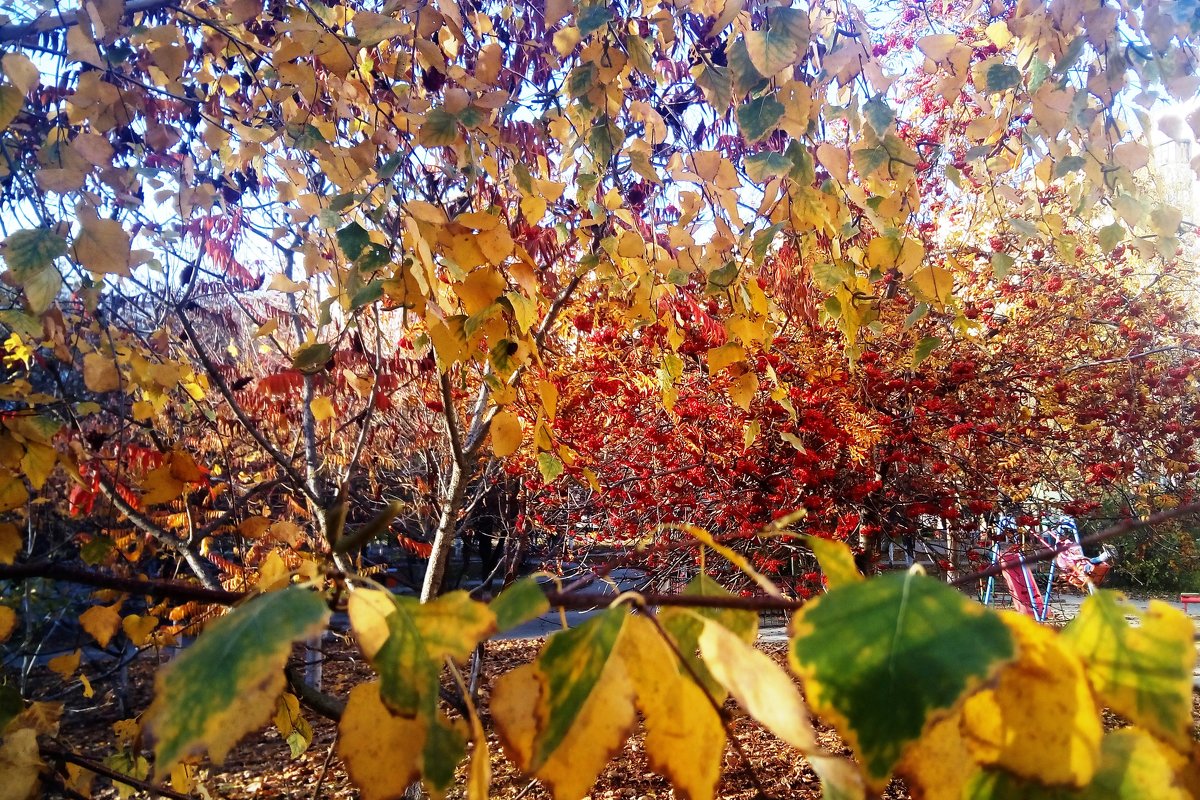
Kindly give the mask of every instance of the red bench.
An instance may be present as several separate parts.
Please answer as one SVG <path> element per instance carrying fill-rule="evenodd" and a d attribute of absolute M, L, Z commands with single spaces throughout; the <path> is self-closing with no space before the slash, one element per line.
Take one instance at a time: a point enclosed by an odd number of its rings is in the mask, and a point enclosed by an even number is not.
<path fill-rule="evenodd" d="M 1200 593 L 1182 593 L 1180 596 L 1180 601 L 1183 606 L 1184 613 L 1188 613 L 1188 606 L 1192 604 L 1196 604 L 1200 605 Z"/>

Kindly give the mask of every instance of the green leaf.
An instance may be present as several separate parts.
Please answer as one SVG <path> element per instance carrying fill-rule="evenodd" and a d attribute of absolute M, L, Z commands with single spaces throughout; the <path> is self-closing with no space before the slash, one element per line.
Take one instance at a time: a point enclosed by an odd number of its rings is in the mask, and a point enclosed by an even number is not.
<path fill-rule="evenodd" d="M 1076 171 L 1083 169 L 1086 163 L 1085 159 L 1081 156 L 1077 155 L 1071 155 L 1062 158 L 1054 165 L 1053 174 L 1053 178 L 1059 178 Z"/>
<path fill-rule="evenodd" d="M 419 138 L 422 145 L 431 147 L 453 145 L 459 139 L 458 124 L 458 118 L 441 108 L 430 109 L 420 130 Z"/>
<path fill-rule="evenodd" d="M 967 600 L 961 593 L 931 578 L 907 572 L 843 586 L 806 605 L 793 623 L 789 657 L 794 670 L 804 679 L 807 696 L 815 713 L 832 722 L 858 753 L 870 786 L 881 789 L 907 746 L 919 738 L 929 723 L 958 704 L 962 698 L 1016 654 L 1012 634 L 995 613 Z"/>
<path fill-rule="evenodd" d="M 318 342 L 300 347 L 294 354 L 292 361 L 293 368 L 306 373 L 314 373 L 322 370 L 332 357 L 332 349 L 328 343 Z"/>
<path fill-rule="evenodd" d="M 251 600 L 210 624 L 191 646 L 156 675 L 154 700 L 146 714 L 146 728 L 155 739 L 156 776 L 163 778 L 182 758 L 207 751 L 213 761 L 219 763 L 242 736 L 266 724 L 274 716 L 275 702 L 285 686 L 283 671 L 293 643 L 324 630 L 330 615 L 324 596 L 305 588 L 291 587 Z"/>
<path fill-rule="evenodd" d="M 543 452 L 538 454 L 537 460 L 539 470 L 542 476 L 543 481 L 547 484 L 554 482 L 564 471 L 564 467 L 561 461 L 552 454 Z"/>
<path fill-rule="evenodd" d="M 830 591 L 845 585 L 862 581 L 863 577 L 854 561 L 853 553 L 845 542 L 832 540 L 805 534 L 802 539 L 812 550 L 825 577 Z"/>
<path fill-rule="evenodd" d="M 993 274 L 997 280 L 1002 281 L 1006 278 L 1010 270 L 1014 263 L 1014 258 L 1006 253 L 994 252 L 991 256 Z"/>
<path fill-rule="evenodd" d="M 707 101 L 718 113 L 723 115 L 729 108 L 732 102 L 732 81 L 729 67 L 712 64 L 706 61 L 693 70 L 696 85 L 701 89 Z"/>
<path fill-rule="evenodd" d="M 1007 64 L 995 63 L 987 67 L 985 75 L 985 90 L 989 92 L 1000 92 L 1018 86 L 1021 81 L 1021 72 L 1015 67 Z"/>
<path fill-rule="evenodd" d="M 783 7 L 768 9 L 766 23 L 758 30 L 745 33 L 745 45 L 749 59 L 759 73 L 767 77 L 772 77 L 785 68 L 796 64 L 808 49 L 810 35 L 808 14 L 800 9 Z"/>
<path fill-rule="evenodd" d="M 763 230 L 756 232 L 753 238 L 751 252 L 755 265 L 761 265 L 767 254 L 771 245 L 779 232 L 785 224 L 781 222 L 774 224 Z"/>
<path fill-rule="evenodd" d="M 413 597 L 393 597 L 394 611 L 386 615 L 387 637 L 377 652 L 368 657 L 381 679 L 380 697 L 394 712 L 408 716 L 423 714 L 432 717 L 437 709 L 439 678 L 445 657 L 463 662 L 479 643 L 496 629 L 496 619 L 486 605 L 470 598 L 468 593 L 460 590 L 442 596 L 431 602 L 423 604 Z"/>
<path fill-rule="evenodd" d="M 865 117 L 878 136 L 884 136 L 895 119 L 895 114 L 882 95 L 875 97 L 865 104 L 862 110 Z"/>
<path fill-rule="evenodd" d="M 531 576 L 516 581 L 503 591 L 489 605 L 495 617 L 497 631 L 506 631 L 546 613 L 550 607 L 545 595 L 535 578 Z"/>
<path fill-rule="evenodd" d="M 578 98 L 585 95 L 598 85 L 598 69 L 595 63 L 587 62 L 579 65 L 568 74 L 565 85 L 571 97 Z"/>
<path fill-rule="evenodd" d="M 935 349 L 942 345 L 942 341 L 939 337 L 923 337 L 914 349 L 912 359 L 912 367 L 915 369 L 929 357 Z"/>
<path fill-rule="evenodd" d="M 336 235 L 339 246 L 349 261 L 355 261 L 367 246 L 371 244 L 369 232 L 357 222 L 353 222 L 338 230 Z"/>
<path fill-rule="evenodd" d="M 737 112 L 737 119 L 739 127 L 748 142 L 755 142 L 772 133 L 785 112 L 784 106 L 777 100 L 773 94 L 768 94 L 754 99 L 738 107 Z"/>
<path fill-rule="evenodd" d="M 733 95 L 740 98 L 748 94 L 755 93 L 767 86 L 768 81 L 755 67 L 748 54 L 744 38 L 740 38 L 727 48 L 727 55 L 729 68 L 732 79 L 732 85 Z"/>
<path fill-rule="evenodd" d="M 54 261 L 68 252 L 68 245 L 65 239 L 55 232 L 45 228 L 16 231 L 4 241 L 3 256 L 18 282 L 23 282 L 31 275 L 53 265 Z"/>
<path fill-rule="evenodd" d="M 783 154 L 772 151 L 766 151 L 747 156 L 744 160 L 744 166 L 747 174 L 755 183 L 764 184 L 770 179 L 786 175 L 793 167 L 792 161 Z"/>
<path fill-rule="evenodd" d="M 1063 632 L 1063 642 L 1077 653 L 1088 667 L 1088 678 L 1103 701 L 1119 714 L 1181 748 L 1191 741 L 1192 713 L 1192 672 L 1195 661 L 1193 624 L 1186 614 L 1159 601 L 1152 601 L 1144 613 L 1115 593 L 1105 591 L 1086 598 L 1078 615 Z M 1131 624 L 1127 617 L 1135 617 L 1137 624 Z"/>
<path fill-rule="evenodd" d="M 614 17 L 612 12 L 606 2 L 597 2 L 580 7 L 576 15 L 576 24 L 582 37 L 586 37 L 613 21 Z"/>
<path fill-rule="evenodd" d="M 1098 233 L 1098 241 L 1103 251 L 1107 253 L 1111 252 L 1124 238 L 1126 234 L 1126 229 L 1119 223 L 1115 222 L 1100 229 Z"/>

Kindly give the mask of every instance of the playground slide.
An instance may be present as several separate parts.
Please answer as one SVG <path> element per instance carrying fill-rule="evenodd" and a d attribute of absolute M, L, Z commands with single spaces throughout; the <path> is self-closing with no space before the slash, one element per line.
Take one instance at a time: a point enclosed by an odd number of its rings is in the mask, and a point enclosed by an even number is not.
<path fill-rule="evenodd" d="M 1041 593 L 1031 573 L 1021 562 L 1020 553 L 1004 553 L 1000 558 L 1000 562 L 1003 566 L 1003 577 L 1008 588 L 1014 606 L 1019 612 L 1036 619 L 1040 619 L 1040 611 L 1045 607 Z"/>

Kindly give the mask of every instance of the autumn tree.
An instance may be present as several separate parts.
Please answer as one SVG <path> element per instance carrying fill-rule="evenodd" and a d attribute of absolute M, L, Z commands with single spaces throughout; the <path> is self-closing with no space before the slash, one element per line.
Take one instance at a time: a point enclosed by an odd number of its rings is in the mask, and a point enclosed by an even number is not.
<path fill-rule="evenodd" d="M 379 676 L 340 701 L 290 688 L 340 723 L 339 754 L 368 797 L 394 797 L 419 778 L 434 795 L 446 792 L 472 741 L 468 794 L 486 796 L 489 764 L 482 724 L 456 665 L 490 636 L 554 605 L 591 608 L 598 595 L 518 581 L 490 604 L 442 588 L 452 546 L 500 466 L 535 479 L 548 507 L 567 485 L 599 491 L 624 542 L 659 522 L 672 521 L 754 580 L 765 597 L 736 599 L 703 574 L 682 595 L 626 597 L 500 680 L 488 704 L 510 757 L 562 798 L 581 797 L 642 714 L 654 767 L 692 798 L 713 796 L 726 743 L 725 695 L 806 756 L 832 796 L 861 797 L 899 769 L 918 787 L 991 796 L 1078 789 L 1103 796 L 1153 773 L 1165 789 L 1188 782 L 1191 627 L 1157 606 L 1132 630 L 1115 598 L 1099 596 L 1063 637 L 1019 619 L 981 612 L 951 588 L 912 573 L 862 582 L 839 539 L 873 525 L 886 535 L 1027 489 L 1034 470 L 1080 487 L 1195 471 L 1186 222 L 1146 178 L 1154 113 L 1169 136 L 1200 128 L 1200 116 L 1171 116 L 1196 94 L 1194 2 L 1117 7 L 1096 0 L 973 4 L 663 3 L 297 3 L 101 0 L 49 13 L 25 6 L 0 27 L 0 199 L 5 283 L 0 552 L 8 579 L 48 577 L 112 591 L 80 620 L 96 642 L 166 643 L 172 622 L 207 621 L 197 640 L 156 681 L 155 701 L 135 726 L 154 747 L 154 779 L 187 784 L 197 755 L 219 762 L 240 737 L 298 703 L 283 691 L 291 644 L 318 636 L 344 603 L 360 650 Z M 758 608 L 802 609 L 761 573 L 774 545 L 741 556 L 696 523 L 740 535 L 802 505 L 811 512 L 810 539 L 831 591 L 799 612 L 789 653 L 814 710 L 836 722 L 860 760 L 835 759 L 818 744 L 795 684 L 751 645 Z M 424 521 L 429 558 L 418 599 L 383 591 L 356 555 L 404 514 Z M 64 777 L 41 763 L 54 749 L 50 716 L 36 703 L 7 723 L 0 755 L 17 797 Z M 1030 674 L 1072 706 L 1054 746 L 1008 747 L 1042 722 L 1018 713 Z M 1103 736 L 1097 704 L 1104 701 L 1140 727 Z M 131 781 L 149 769 L 133 735 L 122 741 Z M 56 521 L 50 548 L 26 535 L 43 517 Z M 701 480 L 736 489 L 731 499 L 694 493 Z M 951 777 L 929 769 L 946 760 L 963 768 Z M 49 562 L 79 552 L 83 566 Z"/>

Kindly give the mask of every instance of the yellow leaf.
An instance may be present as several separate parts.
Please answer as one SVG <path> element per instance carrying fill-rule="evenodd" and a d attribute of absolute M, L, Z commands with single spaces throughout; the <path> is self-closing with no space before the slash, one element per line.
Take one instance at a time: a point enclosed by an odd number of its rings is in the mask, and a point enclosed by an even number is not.
<path fill-rule="evenodd" d="M 581 800 L 611 757 L 619 751 L 636 722 L 635 688 L 622 660 L 612 655 L 629 612 L 623 608 L 612 608 L 593 617 L 579 627 L 554 634 L 547 641 L 537 661 L 508 672 L 496 681 L 489 706 L 505 751 L 520 769 L 547 784 L 555 800 Z"/>
<path fill-rule="evenodd" d="M 430 318 L 428 325 L 428 330 L 433 346 L 439 370 L 444 373 L 457 362 L 465 360 L 469 356 L 462 317 L 454 317 L 444 323 Z"/>
<path fill-rule="evenodd" d="M 746 371 L 732 381 L 729 386 L 729 393 L 732 400 L 744 410 L 748 411 L 752 401 L 759 388 L 759 379 L 754 371 Z"/>
<path fill-rule="evenodd" d="M 522 213 L 527 221 L 533 223 L 537 223 L 545 216 L 548 206 L 545 198 L 529 196 L 522 199 L 520 206 Z"/>
<path fill-rule="evenodd" d="M 79 620 L 81 625 L 87 633 L 93 637 L 102 648 L 106 647 L 121 625 L 121 618 L 119 612 L 121 600 L 110 606 L 92 606 L 80 615 Z"/>
<path fill-rule="evenodd" d="M 43 763 L 40 758 L 36 731 L 31 728 L 21 728 L 7 733 L 0 744 L 0 775 L 4 776 L 0 783 L 0 800 L 29 800 L 40 795 L 40 773 Z"/>
<path fill-rule="evenodd" d="M 698 615 L 694 615 L 705 625 L 698 643 L 705 664 L 716 680 L 724 686 L 752 717 L 785 742 L 804 753 L 820 750 L 806 707 L 793 680 L 774 660 L 721 625 Z"/>
<path fill-rule="evenodd" d="M 998 20 L 988 25 L 984 32 L 988 39 L 999 48 L 1005 47 L 1012 38 L 1007 22 L 1003 20 Z"/>
<path fill-rule="evenodd" d="M 867 265 L 885 271 L 896 268 L 906 276 L 911 275 L 920 265 L 924 257 L 924 247 L 917 241 L 909 237 L 881 236 L 872 240 L 867 246 Z"/>
<path fill-rule="evenodd" d="M 286 520 L 281 520 L 273 523 L 269 529 L 269 535 L 276 540 L 284 543 L 293 548 L 298 546 L 304 540 L 304 532 L 302 528 L 293 522 Z"/>
<path fill-rule="evenodd" d="M 269 591 L 285 587 L 290 581 L 290 571 L 279 553 L 273 550 L 267 556 L 259 567 L 258 574 L 255 584 L 256 589 L 260 591 Z"/>
<path fill-rule="evenodd" d="M 20 475 L 0 468 L 0 512 L 10 511 L 23 506 L 28 502 L 29 496 L 23 479 Z"/>
<path fill-rule="evenodd" d="M 855 563 L 852 552 L 846 543 L 805 534 L 803 539 L 813 551 L 818 560 L 821 570 L 825 577 L 830 590 L 846 584 L 864 580 Z"/>
<path fill-rule="evenodd" d="M 916 41 L 916 45 L 927 57 L 936 62 L 940 62 L 944 60 L 958 43 L 958 37 L 954 34 L 942 34 L 938 35 L 930 35 L 922 37 Z"/>
<path fill-rule="evenodd" d="M 929 266 L 916 271 L 911 278 L 912 284 L 921 298 L 936 307 L 944 306 L 951 298 L 954 285 L 953 273 L 949 270 L 941 267 Z"/>
<path fill-rule="evenodd" d="M 155 616 L 141 616 L 132 614 L 122 619 L 122 628 L 126 635 L 135 646 L 140 647 L 145 646 L 150 639 L 150 635 L 159 624 L 159 619 Z"/>
<path fill-rule="evenodd" d="M 308 282 L 298 282 L 291 280 L 281 273 L 277 273 L 272 278 L 266 290 L 276 291 L 284 293 L 292 293 L 304 291 L 308 288 Z"/>
<path fill-rule="evenodd" d="M 318 422 L 322 422 L 332 418 L 336 415 L 336 411 L 332 402 L 328 396 L 320 396 L 315 398 L 311 401 L 310 406 L 314 419 Z"/>
<path fill-rule="evenodd" d="M 405 789 L 420 777 L 427 728 L 422 718 L 409 718 L 392 714 L 381 701 L 378 681 L 358 685 L 351 691 L 339 725 L 337 752 L 364 800 L 396 800 L 405 796 Z"/>
<path fill-rule="evenodd" d="M 636 690 L 636 704 L 644 716 L 646 729 L 645 748 L 651 768 L 671 781 L 678 794 L 691 800 L 707 800 L 714 796 L 719 777 L 726 740 L 724 727 L 708 696 L 683 670 L 678 658 L 649 619 L 640 616 L 627 619 L 618 647 Z"/>
<path fill-rule="evenodd" d="M 24 97 L 22 92 L 14 86 L 0 86 L 0 132 L 4 131 L 16 117 L 24 104 Z"/>
<path fill-rule="evenodd" d="M 85 386 L 91 391 L 101 393 L 117 390 L 120 386 L 120 377 L 113 359 L 98 352 L 94 352 L 85 355 L 83 374 Z"/>
<path fill-rule="evenodd" d="M 543 380 L 538 383 L 537 390 L 548 419 L 553 420 L 556 416 L 559 393 L 557 386 L 551 381 L 547 380 Z"/>
<path fill-rule="evenodd" d="M 5 606 L 0 606 L 0 642 L 6 641 L 11 635 L 15 627 L 17 619 L 16 613 L 12 608 Z"/>
<path fill-rule="evenodd" d="M 496 457 L 503 458 L 515 452 L 520 446 L 523 434 L 520 420 L 515 413 L 508 411 L 500 411 L 493 418 L 490 431 L 493 451 Z"/>
<path fill-rule="evenodd" d="M 17 554 L 24 545 L 20 537 L 20 532 L 15 525 L 10 522 L 0 522 L 0 564 L 12 564 L 17 558 Z"/>
<path fill-rule="evenodd" d="M 82 688 L 82 692 L 84 697 L 89 699 L 94 696 L 94 690 L 89 679 L 86 675 L 81 673 L 79 678 Z"/>
<path fill-rule="evenodd" d="M 31 442 L 27 442 L 26 450 L 21 462 L 22 469 L 35 490 L 41 490 L 57 463 L 57 453 L 53 447 L 47 445 Z"/>
<path fill-rule="evenodd" d="M 270 335 L 278 329 L 278 321 L 272 318 L 263 323 L 262 325 L 257 328 L 253 335 L 256 338 L 265 337 Z"/>
<path fill-rule="evenodd" d="M 1018 659 L 1003 668 L 993 686 L 968 697 L 962 709 L 963 731 L 975 759 L 981 763 L 999 766 L 1018 775 L 1050 784 L 1084 787 L 1092 780 L 1100 760 L 1100 747 L 1103 729 L 1095 700 L 1088 685 L 1081 662 L 1061 644 L 1055 631 L 1015 612 L 1001 612 L 1005 622 L 1018 639 Z"/>
<path fill-rule="evenodd" d="M 78 212 L 81 229 L 74 241 L 74 258 L 84 267 L 94 272 L 102 274 L 113 274 L 125 277 L 130 276 L 131 248 L 129 235 L 116 220 L 99 218 L 93 210 Z"/>
<path fill-rule="evenodd" d="M 153 505 L 175 501 L 180 498 L 185 487 L 185 483 L 173 475 L 169 464 L 165 464 L 150 471 L 147 475 L 142 485 L 143 491 L 141 501 L 144 506 Z"/>
<path fill-rule="evenodd" d="M 897 769 L 915 790 L 914 794 L 925 800 L 962 800 L 966 786 L 979 770 L 979 765 L 973 758 L 966 741 L 960 732 L 961 712 L 956 712 L 937 721 L 915 742 L 906 751 Z"/>
<path fill-rule="evenodd" d="M 15 52 L 5 54 L 1 62 L 4 72 L 9 78 L 22 95 L 27 95 L 31 89 L 38 85 L 40 74 L 39 70 L 27 56 L 20 53 Z"/>
<path fill-rule="evenodd" d="M 745 350 L 742 346 L 735 343 L 728 343 L 719 347 L 709 349 L 707 353 L 708 366 L 710 374 L 715 374 L 731 364 L 744 361 L 746 355 Z"/>
<path fill-rule="evenodd" d="M 69 678 L 77 669 L 80 663 L 81 657 L 81 651 L 77 649 L 71 653 L 63 654 L 49 660 L 47 665 L 55 673 L 65 678 Z"/>
<path fill-rule="evenodd" d="M 826 142 L 818 146 L 816 154 L 819 161 L 833 177 L 843 184 L 848 183 L 849 151 Z"/>
<path fill-rule="evenodd" d="M 489 307 L 498 299 L 506 287 L 506 282 L 503 276 L 496 270 L 492 268 L 485 268 L 470 273 L 462 283 L 455 286 L 455 291 L 461 300 L 465 311 L 468 315 L 472 315 Z"/>

